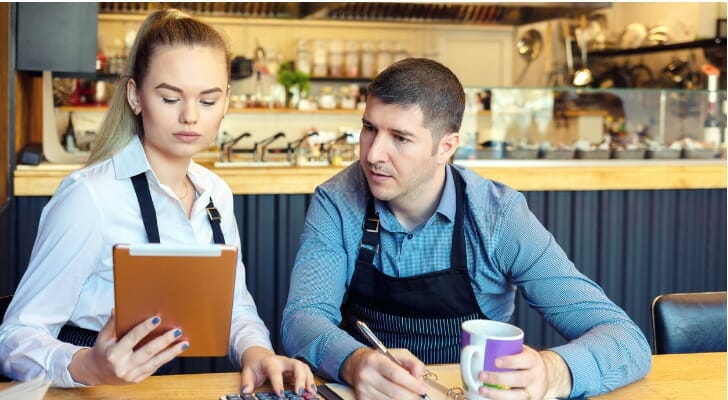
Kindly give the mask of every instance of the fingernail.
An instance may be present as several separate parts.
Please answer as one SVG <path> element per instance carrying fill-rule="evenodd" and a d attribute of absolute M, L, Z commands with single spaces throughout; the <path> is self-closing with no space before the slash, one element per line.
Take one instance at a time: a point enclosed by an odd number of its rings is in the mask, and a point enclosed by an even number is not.
<path fill-rule="evenodd" d="M 241 387 L 240 392 L 241 394 L 245 393 L 248 389 L 248 385 L 245 385 Z"/>
<path fill-rule="evenodd" d="M 278 394 L 279 397 L 283 398 L 284 396 L 284 390 L 281 389 Z"/>
<path fill-rule="evenodd" d="M 317 388 L 316 388 L 315 384 L 311 384 L 309 387 L 309 389 L 311 393 L 315 393 L 317 392 Z"/>
<path fill-rule="evenodd" d="M 182 331 L 180 329 L 176 329 L 174 332 L 174 337 L 178 337 L 182 335 Z"/>
<path fill-rule="evenodd" d="M 304 389 L 302 388 L 298 388 L 297 391 L 298 395 L 301 396 L 303 395 L 304 391 Z"/>
<path fill-rule="evenodd" d="M 189 348 L 189 344 L 188 343 L 185 343 L 184 345 L 183 343 L 182 350 L 185 350 Z"/>
<path fill-rule="evenodd" d="M 160 324 L 158 323 L 162 320 L 157 316 L 156 316 L 152 319 L 152 323 L 155 325 Z"/>

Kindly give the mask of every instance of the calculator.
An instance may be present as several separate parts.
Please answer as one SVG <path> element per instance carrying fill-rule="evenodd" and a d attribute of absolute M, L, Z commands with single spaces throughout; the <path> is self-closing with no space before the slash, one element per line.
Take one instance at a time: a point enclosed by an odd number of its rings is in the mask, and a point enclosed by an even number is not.
<path fill-rule="evenodd" d="M 253 394 L 230 394 L 220 397 L 220 400 L 277 400 L 280 398 L 273 392 L 256 392 Z M 302 395 L 299 395 L 287 389 L 284 393 L 283 399 L 288 400 L 323 400 L 313 394 L 307 392 Z"/>

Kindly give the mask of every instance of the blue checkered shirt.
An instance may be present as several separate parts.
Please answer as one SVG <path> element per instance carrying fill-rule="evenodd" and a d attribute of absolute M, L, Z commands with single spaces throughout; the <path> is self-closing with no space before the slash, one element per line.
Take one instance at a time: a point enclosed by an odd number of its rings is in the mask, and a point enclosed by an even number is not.
<path fill-rule="evenodd" d="M 488 180 L 463 167 L 448 166 L 446 186 L 436 212 L 420 226 L 409 232 L 402 227 L 384 203 L 376 201 L 375 207 L 381 221 L 380 250 L 374 260 L 375 266 L 385 274 L 396 277 L 407 277 L 449 268 L 455 208 L 454 169 L 459 171 L 466 185 L 464 224 L 468 265 L 472 288 L 482 311 L 489 319 L 508 322 L 514 311 L 514 297 L 517 290 L 569 343 L 551 349 L 560 355 L 569 367 L 573 378 L 572 396 L 589 396 L 607 392 L 643 377 L 651 367 L 651 349 L 639 327 L 616 305 L 609 299 L 598 285 L 578 271 L 551 235 L 530 211 L 522 194 L 502 184 Z M 338 380 L 341 365 L 353 351 L 364 346 L 338 327 L 342 319 L 340 306 L 355 269 L 368 193 L 367 184 L 359 163 L 354 163 L 316 189 L 307 213 L 301 245 L 292 274 L 289 296 L 283 315 L 281 330 L 284 347 L 289 355 L 306 359 L 318 374 L 326 378 Z"/>

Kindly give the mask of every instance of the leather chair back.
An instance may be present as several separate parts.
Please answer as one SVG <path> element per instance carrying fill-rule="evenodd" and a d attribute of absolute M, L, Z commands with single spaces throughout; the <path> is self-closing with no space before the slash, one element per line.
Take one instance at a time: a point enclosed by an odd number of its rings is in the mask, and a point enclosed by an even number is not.
<path fill-rule="evenodd" d="M 0 296 L 0 323 L 3 321 L 5 313 L 12 299 L 12 295 L 7 295 L 5 296 Z"/>
<path fill-rule="evenodd" d="M 701 293 L 679 293 L 658 295 L 653 301 L 652 310 L 653 337 L 655 348 L 655 354 L 689 353 L 708 352 L 726 352 L 726 292 L 703 292 Z"/>

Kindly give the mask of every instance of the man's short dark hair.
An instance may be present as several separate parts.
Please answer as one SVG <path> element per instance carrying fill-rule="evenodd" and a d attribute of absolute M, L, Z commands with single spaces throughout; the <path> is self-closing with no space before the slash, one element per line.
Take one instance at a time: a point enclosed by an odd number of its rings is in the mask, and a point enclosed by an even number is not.
<path fill-rule="evenodd" d="M 421 108 L 423 115 L 423 126 L 431 130 L 434 139 L 441 139 L 445 134 L 459 131 L 463 116 L 465 105 L 465 96 L 463 88 L 455 74 L 445 66 L 433 60 L 424 58 L 406 58 L 391 65 L 379 74 L 368 86 L 368 95 L 373 96 L 386 104 L 398 104 L 405 108 L 417 105 Z"/>

